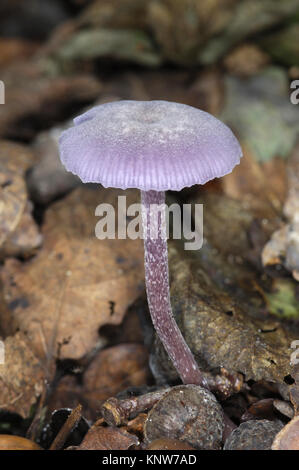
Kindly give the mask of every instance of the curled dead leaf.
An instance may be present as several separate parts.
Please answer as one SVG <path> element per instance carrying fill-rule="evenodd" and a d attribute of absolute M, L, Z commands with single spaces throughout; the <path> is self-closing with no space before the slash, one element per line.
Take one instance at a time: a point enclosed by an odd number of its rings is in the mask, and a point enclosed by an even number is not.
<path fill-rule="evenodd" d="M 4 342 L 5 350 L 5 360 L 4 364 L 0 364 L 0 409 L 19 414 L 24 418 L 28 417 L 31 411 L 31 407 L 35 404 L 38 398 L 42 393 L 45 386 L 45 382 L 46 370 L 39 359 L 35 355 L 27 338 L 23 333 L 18 332 L 16 335 L 8 337 Z"/>
<path fill-rule="evenodd" d="M 34 442 L 23 437 L 11 435 L 1 434 L 0 437 L 0 450 L 23 450 L 21 451 L 28 450 L 43 450 L 39 445 Z"/>
<path fill-rule="evenodd" d="M 299 450 L 299 416 L 297 416 L 291 420 L 277 435 L 272 445 L 272 450 Z"/>
<path fill-rule="evenodd" d="M 143 248 L 140 240 L 98 240 L 95 236 L 95 225 L 98 220 L 95 216 L 95 208 L 101 202 L 115 204 L 120 193 L 115 190 L 90 190 L 86 188 L 78 188 L 66 198 L 50 207 L 46 214 L 43 230 L 44 244 L 42 248 L 34 259 L 24 264 L 12 258 L 6 261 L 1 274 L 5 304 L 0 307 L 2 314 L 2 326 L 5 333 L 8 324 L 26 333 L 36 354 L 41 357 L 48 353 L 61 358 L 69 358 L 78 359 L 91 350 L 96 344 L 99 338 L 98 332 L 100 327 L 106 324 L 120 325 L 129 306 L 133 303 L 143 290 Z M 128 191 L 128 204 L 138 196 L 135 191 Z"/>
<path fill-rule="evenodd" d="M 31 215 L 32 207 L 28 200 L 25 178 L 25 172 L 34 162 L 35 158 L 33 153 L 25 146 L 2 140 L 0 144 L 0 256 L 30 256 L 41 244 L 42 239 L 38 228 Z"/>
<path fill-rule="evenodd" d="M 88 400 L 90 409 L 94 410 L 94 415 L 99 410 L 99 406 L 104 400 L 129 387 L 140 386 L 147 382 L 149 372 L 148 367 L 148 354 L 146 348 L 142 345 L 131 343 L 133 344 L 122 344 L 105 349 L 97 355 L 87 370 L 84 376 L 84 397 Z"/>
<path fill-rule="evenodd" d="M 209 262 L 210 274 L 196 257 L 189 259 L 174 243 L 170 243 L 170 272 L 172 281 L 171 288 L 171 295 L 173 311 L 179 323 L 186 340 L 196 357 L 201 367 L 205 370 L 211 370 L 223 367 L 232 373 L 241 372 L 247 380 L 252 379 L 258 381 L 262 379 L 277 382 L 282 382 L 291 369 L 290 363 L 291 343 L 296 336 L 296 332 L 290 333 L 278 322 L 269 324 L 263 315 L 258 316 L 261 308 L 259 304 L 252 304 L 248 306 L 246 295 L 236 289 L 237 278 L 233 281 L 234 291 L 230 285 L 231 294 L 226 293 L 222 287 L 218 287 L 213 277 L 215 267 Z M 155 360 L 165 375 L 173 377 L 173 369 L 164 352 L 158 347 L 155 354 Z M 217 275 L 223 277 L 218 266 L 219 271 Z"/>
<path fill-rule="evenodd" d="M 93 426 L 88 432 L 83 441 L 77 448 L 77 450 L 127 450 L 131 448 L 139 445 L 139 441 L 137 437 L 119 428 L 112 427 L 98 426 Z"/>

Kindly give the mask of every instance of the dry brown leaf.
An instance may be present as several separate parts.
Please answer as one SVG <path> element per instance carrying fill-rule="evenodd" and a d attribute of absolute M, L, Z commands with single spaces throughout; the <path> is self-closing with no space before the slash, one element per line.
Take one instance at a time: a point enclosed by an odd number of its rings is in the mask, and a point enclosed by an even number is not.
<path fill-rule="evenodd" d="M 26 186 L 23 176 L 20 172 L 16 172 L 16 168 L 13 168 L 0 160 L 1 169 L 0 167 L 0 213 L 1 217 L 0 222 L 0 242 L 2 245 L 7 238 L 16 228 L 24 211 L 27 199 Z"/>
<path fill-rule="evenodd" d="M 2 326 L 5 332 L 9 319 L 9 324 L 27 334 L 33 349 L 39 357 L 49 353 L 64 358 L 80 358 L 94 347 L 98 340 L 98 329 L 105 324 L 121 324 L 126 311 L 143 290 L 143 248 L 140 240 L 98 240 L 94 235 L 95 225 L 98 220 L 95 216 L 95 207 L 102 202 L 115 204 L 117 196 L 121 192 L 114 190 L 91 190 L 85 188 L 79 188 L 66 198 L 52 206 L 47 212 L 43 229 L 44 239 L 44 247 L 33 260 L 26 263 L 11 259 L 7 260 L 2 270 L 3 292 L 6 306 L 2 306 Z M 127 191 L 131 202 L 139 197 L 136 191 Z"/>
<path fill-rule="evenodd" d="M 34 442 L 30 440 L 23 437 L 11 435 L 1 434 L 0 437 L 0 450 L 23 450 L 21 451 L 28 450 L 43 450 L 41 447 Z"/>
<path fill-rule="evenodd" d="M 288 194 L 284 206 L 283 211 L 287 221 L 276 231 L 272 235 L 270 240 L 265 246 L 263 250 L 262 257 L 263 263 L 265 266 L 269 265 L 282 264 L 292 273 L 294 278 L 299 282 L 299 244 L 298 240 L 299 226 L 298 220 L 299 206 L 298 200 L 299 188 L 298 177 L 299 179 L 299 144 L 297 144 L 288 162 Z"/>
<path fill-rule="evenodd" d="M 272 445 L 272 450 L 299 450 L 299 416 L 297 416 L 291 420 L 277 435 Z"/>
<path fill-rule="evenodd" d="M 136 435 L 141 436 L 143 437 L 144 425 L 147 415 L 146 413 L 141 413 L 127 423 L 127 428 L 128 432 L 132 433 Z"/>
<path fill-rule="evenodd" d="M 48 204 L 69 192 L 81 183 L 79 178 L 65 169 L 61 162 L 59 152 L 58 140 L 61 134 L 70 124 L 68 121 L 64 126 L 54 127 L 47 131 L 40 133 L 34 141 L 33 146 L 35 152 L 38 158 L 37 162 L 28 174 L 27 181 L 28 189 L 31 199 L 39 204 Z"/>
<path fill-rule="evenodd" d="M 139 445 L 139 441 L 137 437 L 119 428 L 111 427 L 97 426 L 93 426 L 88 432 L 81 444 L 77 448 L 77 450 L 127 450 L 132 447 Z"/>
<path fill-rule="evenodd" d="M 32 256 L 41 245 L 42 243 L 42 236 L 40 232 L 38 227 L 32 217 L 32 204 L 28 201 L 25 208 L 17 226 L 16 230 L 11 233 L 3 244 L 1 251 L 2 255 L 6 257 L 18 257 L 20 256 L 25 258 Z"/>
<path fill-rule="evenodd" d="M 227 175 L 221 179 L 225 194 L 241 201 L 254 210 L 260 210 L 264 216 L 272 217 L 280 213 L 286 194 L 287 185 L 286 172 L 286 164 L 284 160 L 280 158 L 276 158 L 263 163 L 258 163 L 250 152 L 242 142 L 242 147 L 244 154 L 240 164 L 234 170 L 231 174 Z"/>
<path fill-rule="evenodd" d="M 148 9 L 148 22 L 154 33 L 157 42 L 161 48 L 164 56 L 174 62 L 182 64 L 193 64 L 199 60 L 199 51 L 203 44 L 212 36 L 221 32 L 229 22 L 233 14 L 233 5 L 237 0 L 224 1 L 212 0 L 205 2 L 198 2 L 195 0 L 175 1 L 169 0 L 158 0 L 149 2 Z M 190 16 L 192 20 L 190 23 Z"/>
<path fill-rule="evenodd" d="M 79 404 L 77 403 L 82 403 L 84 410 L 84 415 L 88 419 L 94 418 L 89 413 L 88 409 L 88 405 L 84 398 L 84 393 L 82 385 L 78 381 L 77 377 L 73 375 L 65 375 L 59 382 L 56 386 L 52 393 L 47 402 L 47 410 L 49 414 L 57 410 L 66 408 L 69 409 L 73 409 Z"/>
<path fill-rule="evenodd" d="M 37 226 L 33 220 L 31 213 L 32 209 L 28 201 L 25 178 L 24 180 L 26 170 L 34 163 L 35 159 L 34 155 L 27 147 L 7 141 L 1 141 L 0 146 L 0 253 L 2 257 L 16 255 L 29 256 L 41 243 L 41 236 Z"/>
<path fill-rule="evenodd" d="M 0 38 L 0 68 L 7 67 L 10 63 L 18 60 L 22 60 L 27 57 L 29 57 L 38 49 L 38 44 L 24 39 L 14 38 Z"/>
<path fill-rule="evenodd" d="M 226 56 L 224 60 L 224 64 L 229 73 L 243 77 L 247 77 L 259 73 L 263 67 L 269 63 L 270 57 L 261 49 L 255 44 L 246 43 L 236 47 L 235 49 Z"/>
<path fill-rule="evenodd" d="M 143 345 L 133 344 L 122 344 L 105 349 L 98 354 L 89 367 L 84 375 L 84 397 L 88 400 L 90 408 L 96 412 L 103 401 L 110 397 L 127 388 L 134 386 L 141 386 L 147 382 L 149 372 L 148 367 L 148 351 Z"/>
<path fill-rule="evenodd" d="M 48 77 L 42 65 L 33 60 L 12 64 L 7 68 L 1 78 L 5 84 L 5 96 L 6 102 L 5 106 L 0 107 L 0 136 L 4 136 L 10 138 L 18 138 L 22 137 L 25 139 L 32 138 L 35 132 L 35 128 L 44 127 L 46 122 L 52 123 L 54 118 L 61 120 L 65 108 L 70 104 L 81 103 L 85 103 L 97 97 L 101 89 L 101 85 L 98 80 L 88 75 L 78 75 L 70 77 Z M 25 120 L 30 117 L 30 120 Z"/>
<path fill-rule="evenodd" d="M 103 401 L 130 387 L 137 387 L 146 384 L 148 380 L 148 353 L 144 345 L 131 343 L 132 344 L 121 344 L 104 349 L 97 354 L 88 367 L 83 377 L 83 383 L 79 382 L 74 376 L 66 376 L 62 378 L 51 397 L 50 401 L 48 404 L 48 410 L 52 410 L 69 407 L 74 408 L 79 401 L 83 406 L 83 413 L 86 418 L 92 421 L 96 419 L 99 415 L 100 407 Z"/>
<path fill-rule="evenodd" d="M 24 418 L 30 414 L 31 408 L 36 402 L 38 398 L 41 394 L 45 385 L 45 369 L 32 350 L 31 346 L 26 337 L 23 333 L 16 333 L 16 335 L 6 338 L 5 343 L 5 363 L 0 365 L 0 409 L 20 414 Z"/>
<path fill-rule="evenodd" d="M 244 292 L 242 294 L 234 279 L 229 289 L 236 295 L 230 295 L 222 288 L 218 288 L 212 275 L 217 266 L 211 265 L 209 273 L 196 257 L 190 260 L 172 244 L 170 244 L 170 272 L 172 281 L 171 288 L 172 307 L 186 340 L 196 357 L 201 367 L 205 370 L 211 370 L 224 367 L 231 372 L 241 372 L 247 380 L 251 379 L 258 381 L 262 379 L 275 382 L 283 382 L 284 377 L 290 373 L 290 347 L 292 340 L 296 338 L 296 333 L 290 333 L 278 322 L 261 315 L 261 306 L 254 304 L 254 299 L 249 299 L 253 302 L 250 304 Z M 173 369 L 160 347 L 156 348 L 155 358 L 157 371 L 161 368 L 161 372 L 168 377 L 172 374 Z M 223 277 L 220 270 L 218 275 Z"/>

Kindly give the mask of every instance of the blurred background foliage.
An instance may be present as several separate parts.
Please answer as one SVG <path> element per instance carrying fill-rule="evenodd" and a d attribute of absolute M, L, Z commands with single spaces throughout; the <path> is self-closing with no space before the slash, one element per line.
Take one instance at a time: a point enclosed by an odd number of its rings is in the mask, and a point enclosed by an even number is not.
<path fill-rule="evenodd" d="M 191 259 L 169 242 L 173 306 L 183 332 L 202 367 L 210 373 L 221 366 L 233 373 L 241 372 L 246 380 L 275 382 L 283 385 L 286 399 L 289 384 L 284 378 L 290 374 L 290 342 L 298 337 L 299 325 L 299 143 L 299 105 L 291 104 L 291 82 L 299 79 L 299 0 L 0 0 L 0 78 L 5 84 L 5 105 L 0 105 L 0 245 L 1 267 L 0 338 L 7 338 L 7 364 L 1 373 L 7 385 L 0 386 L 0 403 L 9 403 L 5 409 L 25 417 L 29 416 L 47 381 L 54 385 L 51 401 L 43 392 L 41 403 L 46 403 L 50 411 L 82 401 L 85 415 L 96 419 L 100 402 L 127 387 L 178 380 L 156 340 L 149 362 L 147 348 L 153 338 L 150 321 L 140 326 L 138 312 L 146 317 L 146 303 L 143 297 L 142 246 L 134 247 L 125 240 L 117 240 L 117 247 L 94 240 L 94 212 L 89 208 L 105 200 L 116 204 L 116 193 L 107 189 L 92 193 L 60 164 L 57 141 L 62 130 L 70 125 L 70 119 L 92 105 L 120 99 L 152 100 L 163 99 L 192 105 L 216 115 L 231 127 L 241 142 L 244 158 L 232 174 L 201 187 L 194 187 L 168 197 L 180 202 L 206 203 L 203 248 Z M 70 266 L 80 279 L 87 279 L 85 289 L 63 291 L 72 287 L 72 279 L 65 281 L 65 272 L 71 272 Z M 238 420 L 253 400 L 249 394 L 238 411 Z M 69 359 L 81 371 L 79 381 L 68 364 Z M 61 299 L 61 324 L 55 311 L 57 299 Z M 46 368 L 44 364 L 44 343 L 48 346 Z M 91 355 L 93 360 L 91 370 L 85 359 Z M 100 328 L 109 326 L 111 333 L 105 335 Z M 33 419 L 40 419 L 42 404 Z"/>

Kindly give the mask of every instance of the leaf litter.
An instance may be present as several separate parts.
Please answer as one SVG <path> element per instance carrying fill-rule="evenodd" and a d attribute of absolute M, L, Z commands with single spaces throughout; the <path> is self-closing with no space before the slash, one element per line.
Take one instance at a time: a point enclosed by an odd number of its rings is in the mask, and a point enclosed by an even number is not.
<path fill-rule="evenodd" d="M 288 25 L 288 19 L 298 8 L 298 0 L 288 0 L 283 6 L 273 1 L 263 3 L 250 0 L 223 2 L 217 0 L 200 5 L 192 0 L 178 2 L 125 0 L 120 11 L 118 2 L 95 1 L 76 5 L 78 15 L 59 25 L 42 43 L 29 36 L 38 25 L 35 19 L 29 34 L 21 40 L 1 39 L 1 76 L 6 82 L 7 104 L 0 111 L 0 134 L 2 139 L 0 147 L 0 234 L 1 278 L 0 335 L 5 344 L 6 362 L 0 365 L 0 432 L 10 430 L 24 436 L 22 442 L 3 433 L 0 448 L 38 448 L 36 442 L 44 448 L 150 449 L 179 448 L 190 445 L 174 436 L 177 420 L 168 434 L 146 443 L 144 432 L 148 418 L 155 408 L 159 410 L 158 419 L 169 411 L 163 398 L 165 388 L 175 395 L 178 378 L 153 333 L 144 299 L 142 243 L 122 240 L 100 241 L 94 237 L 94 208 L 101 202 L 116 202 L 117 192 L 100 188 L 78 188 L 68 194 L 78 183 L 58 166 L 55 133 L 86 104 L 121 99 L 166 99 L 194 105 L 224 118 L 241 138 L 245 155 L 240 166 L 230 175 L 203 188 L 191 188 L 173 197 L 177 200 L 204 203 L 204 245 L 191 259 L 176 242 L 169 245 L 172 304 L 180 326 L 224 412 L 222 442 L 216 445 L 269 448 L 276 432 L 284 424 L 289 423 L 275 441 L 280 446 L 297 446 L 298 380 L 296 369 L 290 365 L 291 345 L 298 335 L 298 296 L 296 226 L 296 142 L 299 121 L 298 108 L 289 104 L 288 77 L 296 77 L 297 51 L 286 38 L 296 36 L 297 24 Z M 118 427 L 112 427 L 103 410 L 136 405 L 135 413 L 126 412 Z M 118 64 L 117 74 L 105 68 L 107 60 Z M 5 26 L 9 15 L 4 6 L 0 22 Z M 138 193 L 129 191 L 129 202 L 138 202 Z M 178 69 L 159 68 L 160 64 L 180 64 Z M 285 52 L 273 45 L 282 37 Z M 93 46 L 96 37 L 102 38 L 103 48 Z M 129 63 L 142 64 L 144 68 L 137 71 Z M 187 68 L 191 64 L 202 64 L 201 70 Z M 255 429 L 263 429 L 257 442 Z M 174 401 L 174 414 L 181 406 Z M 259 41 L 251 35 L 259 32 Z M 270 65 L 273 56 L 277 65 Z"/>

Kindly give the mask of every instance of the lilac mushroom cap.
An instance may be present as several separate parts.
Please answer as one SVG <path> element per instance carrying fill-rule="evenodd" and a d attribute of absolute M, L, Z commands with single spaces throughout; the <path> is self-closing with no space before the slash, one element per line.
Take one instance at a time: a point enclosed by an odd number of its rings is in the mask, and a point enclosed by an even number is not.
<path fill-rule="evenodd" d="M 207 112 L 182 104 L 164 101 L 119 101 L 96 106 L 80 116 L 74 119 L 75 126 L 63 132 L 60 141 L 61 159 L 66 169 L 77 175 L 84 182 L 101 183 L 104 187 L 127 188 L 138 188 L 144 191 L 154 190 L 158 191 L 177 190 L 196 184 L 203 184 L 216 177 L 221 177 L 231 172 L 242 156 L 241 148 L 235 136 L 227 126 Z"/>
<path fill-rule="evenodd" d="M 67 169 L 80 177 L 83 182 L 101 183 L 104 187 L 129 188 L 137 188 L 141 189 L 142 209 L 142 218 L 145 260 L 145 278 L 148 304 L 154 326 L 183 383 L 190 383 L 208 387 L 207 382 L 174 319 L 170 302 L 166 226 L 166 222 L 162 216 L 155 222 L 152 208 L 154 204 L 160 207 L 165 201 L 165 190 L 180 190 L 184 187 L 196 184 L 203 184 L 216 177 L 220 177 L 230 172 L 239 161 L 242 154 L 239 143 L 229 128 L 210 114 L 186 105 L 162 101 L 121 101 L 101 105 L 93 108 L 74 120 L 75 126 L 64 132 L 60 139 L 61 160 Z M 157 238 L 151 236 L 151 229 L 155 223 L 159 234 Z"/>

